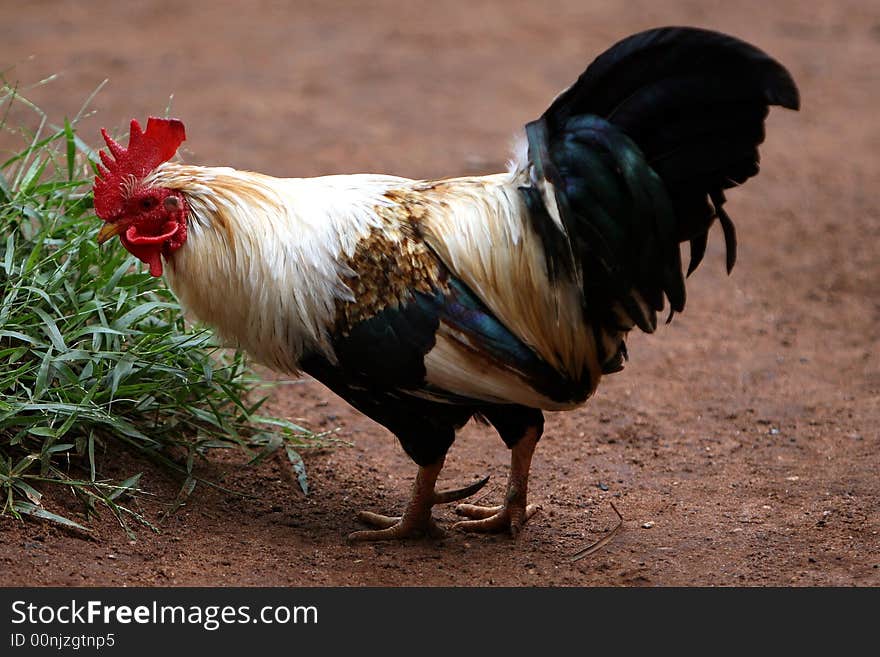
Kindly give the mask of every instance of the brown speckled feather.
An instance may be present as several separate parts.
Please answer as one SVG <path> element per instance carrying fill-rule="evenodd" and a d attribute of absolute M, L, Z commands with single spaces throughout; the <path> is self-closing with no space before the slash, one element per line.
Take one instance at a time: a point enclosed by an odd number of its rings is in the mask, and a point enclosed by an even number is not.
<path fill-rule="evenodd" d="M 335 331 L 345 336 L 356 323 L 369 319 L 387 307 L 395 308 L 411 299 L 413 292 L 431 293 L 433 289 L 443 289 L 442 277 L 445 273 L 439 260 L 423 241 L 417 239 L 412 208 L 401 204 L 377 207 L 377 213 L 383 220 L 382 225 L 375 228 L 357 244 L 354 254 L 342 260 L 353 273 L 346 281 L 352 293 L 353 299 L 337 299 L 336 310 Z"/>

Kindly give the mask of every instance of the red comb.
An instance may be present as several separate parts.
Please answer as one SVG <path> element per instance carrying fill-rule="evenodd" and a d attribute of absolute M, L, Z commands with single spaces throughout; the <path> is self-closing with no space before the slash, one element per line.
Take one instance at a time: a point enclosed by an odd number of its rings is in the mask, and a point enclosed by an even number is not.
<path fill-rule="evenodd" d="M 173 157 L 181 143 L 185 140 L 185 128 L 180 120 L 149 117 L 146 131 L 142 131 L 141 127 L 137 120 L 131 120 L 129 143 L 126 149 L 111 138 L 105 129 L 100 130 L 112 157 L 102 150 L 99 154 L 104 166 L 98 165 L 98 175 L 93 186 L 95 213 L 106 221 L 121 214 L 123 199 L 123 183 L 126 178 L 133 177 L 137 181 L 162 163 Z"/>

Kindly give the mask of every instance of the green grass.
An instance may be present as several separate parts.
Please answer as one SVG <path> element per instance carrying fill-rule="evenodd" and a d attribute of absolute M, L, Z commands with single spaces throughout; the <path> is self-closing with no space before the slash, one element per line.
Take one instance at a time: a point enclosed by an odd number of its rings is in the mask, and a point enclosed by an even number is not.
<path fill-rule="evenodd" d="M 242 448 L 253 463 L 278 450 L 285 451 L 304 491 L 308 491 L 305 470 L 297 449 L 326 443 L 326 434 L 316 434 L 283 419 L 257 415 L 262 400 L 251 402 L 256 384 L 241 356 L 217 348 L 209 331 L 185 326 L 178 304 L 160 279 L 152 278 L 116 241 L 100 249 L 94 238 L 101 222 L 93 214 L 91 192 L 95 154 L 76 134 L 77 119 L 53 127 L 42 112 L 7 85 L 0 88 L 0 129 L 22 135 L 24 149 L 0 165 L 0 514 L 36 516 L 85 530 L 81 523 L 45 509 L 42 493 L 66 490 L 81 501 L 84 518 L 108 508 L 128 532 L 130 520 L 153 525 L 122 501 L 139 491 L 140 472 L 113 482 L 99 471 L 99 463 L 113 462 L 122 449 L 181 472 L 181 500 L 201 481 L 192 469 L 196 459 L 212 448 Z M 5 121 L 13 104 L 31 111 L 37 127 L 12 129 Z"/>

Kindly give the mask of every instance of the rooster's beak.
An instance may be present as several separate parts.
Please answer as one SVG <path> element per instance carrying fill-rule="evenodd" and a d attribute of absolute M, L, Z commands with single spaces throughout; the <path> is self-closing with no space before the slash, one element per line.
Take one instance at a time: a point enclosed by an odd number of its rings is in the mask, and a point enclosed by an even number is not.
<path fill-rule="evenodd" d="M 124 222 L 119 222 L 115 223 L 105 223 L 102 227 L 97 235 L 97 241 L 99 245 L 103 243 L 122 232 L 126 226 Z"/>

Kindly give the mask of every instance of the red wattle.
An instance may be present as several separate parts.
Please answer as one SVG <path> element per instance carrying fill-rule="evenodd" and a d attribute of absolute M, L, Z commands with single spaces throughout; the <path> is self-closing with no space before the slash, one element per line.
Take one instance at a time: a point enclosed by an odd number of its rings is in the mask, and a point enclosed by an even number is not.
<path fill-rule="evenodd" d="M 161 259 L 161 256 L 159 252 L 155 252 L 150 255 L 151 259 L 149 263 L 149 271 L 152 276 L 156 277 L 160 277 L 163 272 L 163 267 Z"/>
<path fill-rule="evenodd" d="M 183 227 L 185 231 L 185 225 L 170 220 L 161 227 L 161 233 L 154 235 L 139 233 L 136 225 L 131 226 L 119 237 L 126 249 L 144 263 L 148 265 L 150 274 L 155 277 L 160 277 L 164 271 L 161 257 L 166 244 L 180 232 Z"/>

